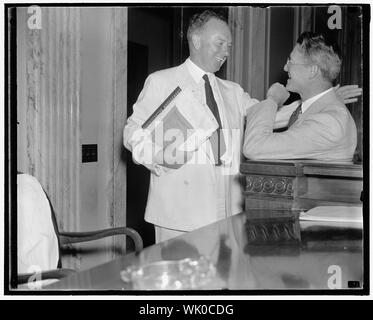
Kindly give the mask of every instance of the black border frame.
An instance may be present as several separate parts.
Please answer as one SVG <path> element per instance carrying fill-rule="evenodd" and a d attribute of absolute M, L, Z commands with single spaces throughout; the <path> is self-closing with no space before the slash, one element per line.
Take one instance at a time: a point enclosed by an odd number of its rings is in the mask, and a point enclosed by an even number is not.
<path fill-rule="evenodd" d="M 130 291 L 108 290 L 102 291 L 96 290 L 62 291 L 24 291 L 17 289 L 9 289 L 9 284 L 16 285 L 17 265 L 16 248 L 13 244 L 17 242 L 17 226 L 16 215 L 17 201 L 16 193 L 17 155 L 17 79 L 16 20 L 15 7 L 25 7 L 33 5 L 55 7 L 65 6 L 78 7 L 88 6 L 93 7 L 101 7 L 120 6 L 124 7 L 143 6 L 188 6 L 215 7 L 244 5 L 240 3 L 149 3 L 76 3 L 4 3 L 4 37 L 5 41 L 4 60 L 5 79 L 4 83 L 5 93 L 4 97 L 5 115 L 5 141 L 4 200 L 5 207 L 4 222 L 4 254 L 4 295 L 44 296 L 49 295 L 71 295 L 75 296 L 90 295 L 113 295 L 146 296 L 169 295 L 173 296 L 184 295 L 200 296 L 213 295 L 261 295 L 265 296 L 278 295 L 282 296 L 287 295 L 329 295 L 333 296 L 346 295 L 370 295 L 370 277 L 369 270 L 370 249 L 369 208 L 369 134 L 364 135 L 363 140 L 364 159 L 363 164 L 363 181 L 364 197 L 363 201 L 364 227 L 363 239 L 364 243 L 363 253 L 364 279 L 364 287 L 360 289 L 322 290 L 220 290 L 197 291 Z M 363 111 L 363 119 L 369 119 L 369 65 L 369 41 L 370 5 L 358 3 L 350 4 L 337 3 L 337 5 L 344 6 L 353 5 L 362 7 L 363 18 L 362 22 L 363 62 L 363 84 L 366 89 L 363 92 L 364 103 L 367 107 Z M 245 5 L 262 7 L 275 6 L 291 6 L 318 5 L 323 6 L 332 5 L 332 3 L 314 3 L 310 4 L 298 3 L 248 3 Z M 369 121 L 363 121 L 363 132 L 369 133 Z M 8 14 L 13 10 L 13 15 Z"/>

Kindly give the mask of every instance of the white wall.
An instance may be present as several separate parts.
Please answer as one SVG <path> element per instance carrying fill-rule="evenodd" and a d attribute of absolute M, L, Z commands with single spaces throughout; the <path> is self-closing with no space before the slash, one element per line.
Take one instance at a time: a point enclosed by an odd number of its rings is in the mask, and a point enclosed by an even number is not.
<path fill-rule="evenodd" d="M 110 160 L 112 144 L 111 122 L 112 114 L 110 105 L 112 92 L 112 76 L 111 72 L 112 60 L 110 37 L 110 26 L 111 10 L 106 8 L 83 8 L 81 12 L 81 99 L 80 131 L 81 144 L 98 144 L 98 162 L 81 163 L 80 177 L 81 195 L 80 226 L 80 231 L 86 231 L 100 229 L 109 227 L 108 207 L 110 205 L 106 196 L 109 176 Z M 85 256 L 80 268 L 85 268 L 97 262 L 105 260 L 107 254 L 104 250 L 100 253 Z M 96 247 L 98 242 L 103 246 L 107 240 L 101 240 L 91 244 L 85 244 L 84 247 Z"/>
<path fill-rule="evenodd" d="M 26 42 L 25 38 L 26 24 L 26 10 L 23 8 L 18 8 L 17 11 L 17 106 L 17 122 L 18 120 L 17 129 L 17 170 L 21 172 L 27 172 L 26 151 L 26 145 L 27 141 L 26 136 L 26 76 Z"/>
<path fill-rule="evenodd" d="M 91 231 L 125 224 L 125 165 L 119 156 L 122 146 L 122 132 L 126 115 L 126 103 L 123 102 L 126 97 L 126 59 L 127 51 L 126 9 L 81 7 L 79 13 L 66 10 L 63 15 L 55 14 L 63 8 L 51 9 L 43 7 L 43 29 L 30 32 L 27 28 L 27 8 L 18 9 L 17 30 L 17 119 L 20 123 L 17 132 L 17 162 L 18 170 L 35 175 L 47 190 L 58 215 L 58 219 L 64 231 Z M 114 253 L 106 249 L 113 244 L 113 238 L 110 238 L 80 245 L 89 254 L 80 255 L 79 251 L 72 259 L 63 257 L 63 266 L 67 268 L 79 267 L 85 269 L 112 259 Z M 79 124 L 71 129 L 67 127 L 60 128 L 63 132 L 76 131 L 76 146 L 63 145 L 64 152 L 56 153 L 57 148 L 48 144 L 50 133 L 54 132 L 49 123 L 51 108 L 58 114 L 63 114 L 70 124 L 69 116 L 76 118 Z M 56 181 L 50 174 L 54 174 L 49 167 L 54 163 L 50 159 L 58 161 L 62 164 L 53 167 L 66 169 L 64 162 L 73 161 L 72 167 L 77 166 L 74 170 L 69 167 L 67 172 L 78 175 L 78 187 L 73 189 L 67 180 Z M 98 144 L 98 162 L 81 163 L 81 144 Z M 77 210 L 66 210 L 68 201 L 63 195 L 71 195 L 72 190 L 76 191 Z M 66 92 L 76 95 L 78 101 L 70 101 Z M 54 118 L 51 123 L 61 125 L 59 118 Z M 78 152 L 78 157 L 68 157 L 72 151 Z M 71 65 L 71 56 L 75 58 L 76 65 Z M 35 73 L 33 68 L 27 67 L 27 63 L 37 68 Z M 54 23 L 53 18 L 64 19 Z M 36 101 L 32 101 L 31 97 L 37 97 Z M 121 237 L 120 242 L 125 243 Z"/>

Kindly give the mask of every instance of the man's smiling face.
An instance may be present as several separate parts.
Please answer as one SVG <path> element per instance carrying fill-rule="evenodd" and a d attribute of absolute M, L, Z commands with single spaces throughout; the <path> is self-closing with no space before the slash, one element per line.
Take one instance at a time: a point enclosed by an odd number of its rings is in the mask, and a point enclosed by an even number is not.
<path fill-rule="evenodd" d="M 309 68 L 311 64 L 307 60 L 302 53 L 300 49 L 299 45 L 296 45 L 292 51 L 284 67 L 284 71 L 288 73 L 288 80 L 286 86 L 287 91 L 295 92 L 301 94 L 306 86 L 307 88 L 309 78 L 310 76 L 310 72 Z"/>
<path fill-rule="evenodd" d="M 197 37 L 199 38 L 199 47 L 196 52 L 199 65 L 204 71 L 214 73 L 218 71 L 225 61 L 228 56 L 232 41 L 231 33 L 229 27 L 225 22 L 218 19 L 212 18 L 205 24 L 202 30 Z"/>

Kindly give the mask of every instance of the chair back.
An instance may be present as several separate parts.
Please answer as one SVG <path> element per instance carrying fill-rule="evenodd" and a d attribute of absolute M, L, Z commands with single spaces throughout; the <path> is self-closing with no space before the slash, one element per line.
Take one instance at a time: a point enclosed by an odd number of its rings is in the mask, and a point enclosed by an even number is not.
<path fill-rule="evenodd" d="M 60 241 L 58 225 L 54 209 L 49 197 L 43 187 L 43 190 L 47 199 L 49 203 L 51 214 L 51 218 L 55 233 L 56 233 L 58 244 L 58 261 L 57 266 L 58 268 L 62 268 L 61 257 L 61 245 Z"/>

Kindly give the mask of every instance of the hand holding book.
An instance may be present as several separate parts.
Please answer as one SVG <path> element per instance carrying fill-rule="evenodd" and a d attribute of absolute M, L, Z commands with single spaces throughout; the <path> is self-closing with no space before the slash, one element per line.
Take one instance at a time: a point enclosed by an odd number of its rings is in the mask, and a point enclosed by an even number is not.
<path fill-rule="evenodd" d="M 143 124 L 142 128 L 148 132 L 149 138 L 156 149 L 154 160 L 159 164 L 165 167 L 175 169 L 179 168 L 191 159 L 194 151 L 198 149 L 202 143 L 206 141 L 217 128 L 218 124 L 215 118 L 208 107 L 197 100 L 194 94 L 190 88 L 181 89 L 177 87 Z"/>

